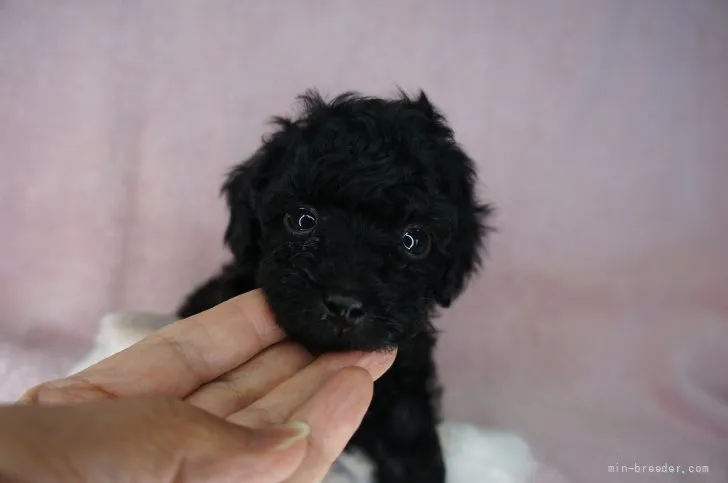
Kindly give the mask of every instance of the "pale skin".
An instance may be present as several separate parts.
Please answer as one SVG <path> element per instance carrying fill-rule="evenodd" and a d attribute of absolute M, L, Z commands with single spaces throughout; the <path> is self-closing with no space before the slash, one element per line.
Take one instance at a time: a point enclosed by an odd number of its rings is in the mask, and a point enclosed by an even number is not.
<path fill-rule="evenodd" d="M 391 366 L 396 353 L 339 353 L 313 358 L 306 350 L 288 341 L 277 326 L 261 292 L 256 290 L 242 295 L 205 312 L 170 325 L 129 348 L 73 376 L 41 384 L 28 391 L 16 405 L 0 407 L 0 481 L 47 482 L 192 482 L 307 483 L 321 481 L 360 423 L 371 401 L 374 381 Z"/>

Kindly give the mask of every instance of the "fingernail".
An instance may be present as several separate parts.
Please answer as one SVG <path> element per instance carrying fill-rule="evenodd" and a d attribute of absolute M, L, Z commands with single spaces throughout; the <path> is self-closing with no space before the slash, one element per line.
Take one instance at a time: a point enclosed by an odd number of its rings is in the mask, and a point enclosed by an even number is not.
<path fill-rule="evenodd" d="M 373 376 L 378 376 L 380 371 L 382 371 L 387 368 L 391 363 L 389 356 L 392 352 L 396 355 L 395 351 L 385 352 L 376 351 L 367 353 L 360 358 L 356 364 L 357 365 L 366 369 L 370 370 L 370 372 L 374 372 Z"/>
<path fill-rule="evenodd" d="M 33 404 L 34 400 L 34 396 L 30 394 L 25 394 L 18 399 L 15 404 L 18 405 L 29 405 Z"/>
<path fill-rule="evenodd" d="M 17 405 L 29 405 L 34 404 L 37 402 L 40 389 L 37 385 L 24 393 L 16 402 Z"/>
<path fill-rule="evenodd" d="M 255 431 L 250 444 L 255 448 L 264 451 L 281 451 L 287 449 L 298 441 L 306 438 L 310 432 L 310 427 L 306 422 L 300 421 L 291 421 L 278 425 L 260 429 Z"/>

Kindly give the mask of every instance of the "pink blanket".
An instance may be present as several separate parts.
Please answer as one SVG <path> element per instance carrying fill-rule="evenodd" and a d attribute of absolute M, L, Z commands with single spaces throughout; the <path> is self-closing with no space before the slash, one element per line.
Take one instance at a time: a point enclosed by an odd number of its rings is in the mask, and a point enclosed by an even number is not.
<path fill-rule="evenodd" d="M 728 14 L 728 5 L 718 0 L 617 2 L 437 1 L 358 2 L 118 1 L 35 2 L 0 0 L 0 330 L 0 400 L 11 401 L 28 386 L 63 373 L 93 340 L 98 320 L 104 313 L 121 309 L 169 312 L 192 286 L 214 271 L 225 255 L 220 242 L 226 214 L 217 193 L 224 171 L 255 148 L 268 116 L 289 111 L 294 95 L 311 85 L 333 94 L 351 88 L 378 95 L 422 87 L 449 116 L 462 143 L 480 164 L 484 196 L 500 207 L 486 271 L 438 324 L 444 331 L 439 354 L 446 391 L 447 416 L 522 432 L 547 462 L 572 482 L 728 482 Z M 680 465 L 683 473 L 645 473 L 647 465 Z"/>

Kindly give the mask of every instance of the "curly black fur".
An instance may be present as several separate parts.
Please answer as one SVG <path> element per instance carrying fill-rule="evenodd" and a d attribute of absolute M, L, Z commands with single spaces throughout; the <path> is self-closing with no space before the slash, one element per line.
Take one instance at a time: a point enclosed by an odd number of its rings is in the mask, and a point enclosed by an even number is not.
<path fill-rule="evenodd" d="M 379 482 L 443 483 L 445 473 L 437 432 L 439 393 L 432 356 L 436 333 L 431 323 L 438 306 L 449 307 L 479 265 L 489 206 L 476 201 L 474 163 L 458 145 L 442 114 L 431 104 L 423 92 L 414 99 L 404 94 L 389 100 L 346 93 L 328 102 L 313 90 L 300 97 L 303 110 L 295 119 L 275 118 L 276 129 L 251 158 L 231 170 L 223 189 L 231 215 L 224 238 L 235 260 L 187 298 L 177 315 L 188 317 L 253 288 L 262 288 L 280 325 L 289 336 L 315 353 L 338 350 L 384 350 L 398 346 L 398 356 L 391 370 L 376 383 L 373 403 L 349 446 L 362 448 L 374 461 Z M 413 251 L 407 233 L 418 235 L 419 253 Z M 343 311 L 331 310 L 330 300 L 343 307 Z M 304 212 L 303 227 L 295 223 Z"/>

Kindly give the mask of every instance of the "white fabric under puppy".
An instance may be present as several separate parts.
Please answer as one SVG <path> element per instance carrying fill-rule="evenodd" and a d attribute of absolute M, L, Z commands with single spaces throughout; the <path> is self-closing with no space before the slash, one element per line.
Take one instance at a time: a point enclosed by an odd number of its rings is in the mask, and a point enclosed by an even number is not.
<path fill-rule="evenodd" d="M 447 483 L 527 483 L 534 472 L 536 465 L 526 443 L 515 434 L 481 428 L 461 422 L 445 421 L 438 428 L 441 438 L 447 470 Z M 100 322 L 100 329 L 92 348 L 72 369 L 69 374 L 75 373 L 132 345 L 161 327 L 174 321 L 172 317 L 146 313 L 125 312 L 106 315 Z M 346 453 L 340 457 L 325 479 L 325 483 L 373 483 L 371 462 L 362 453 Z"/>

